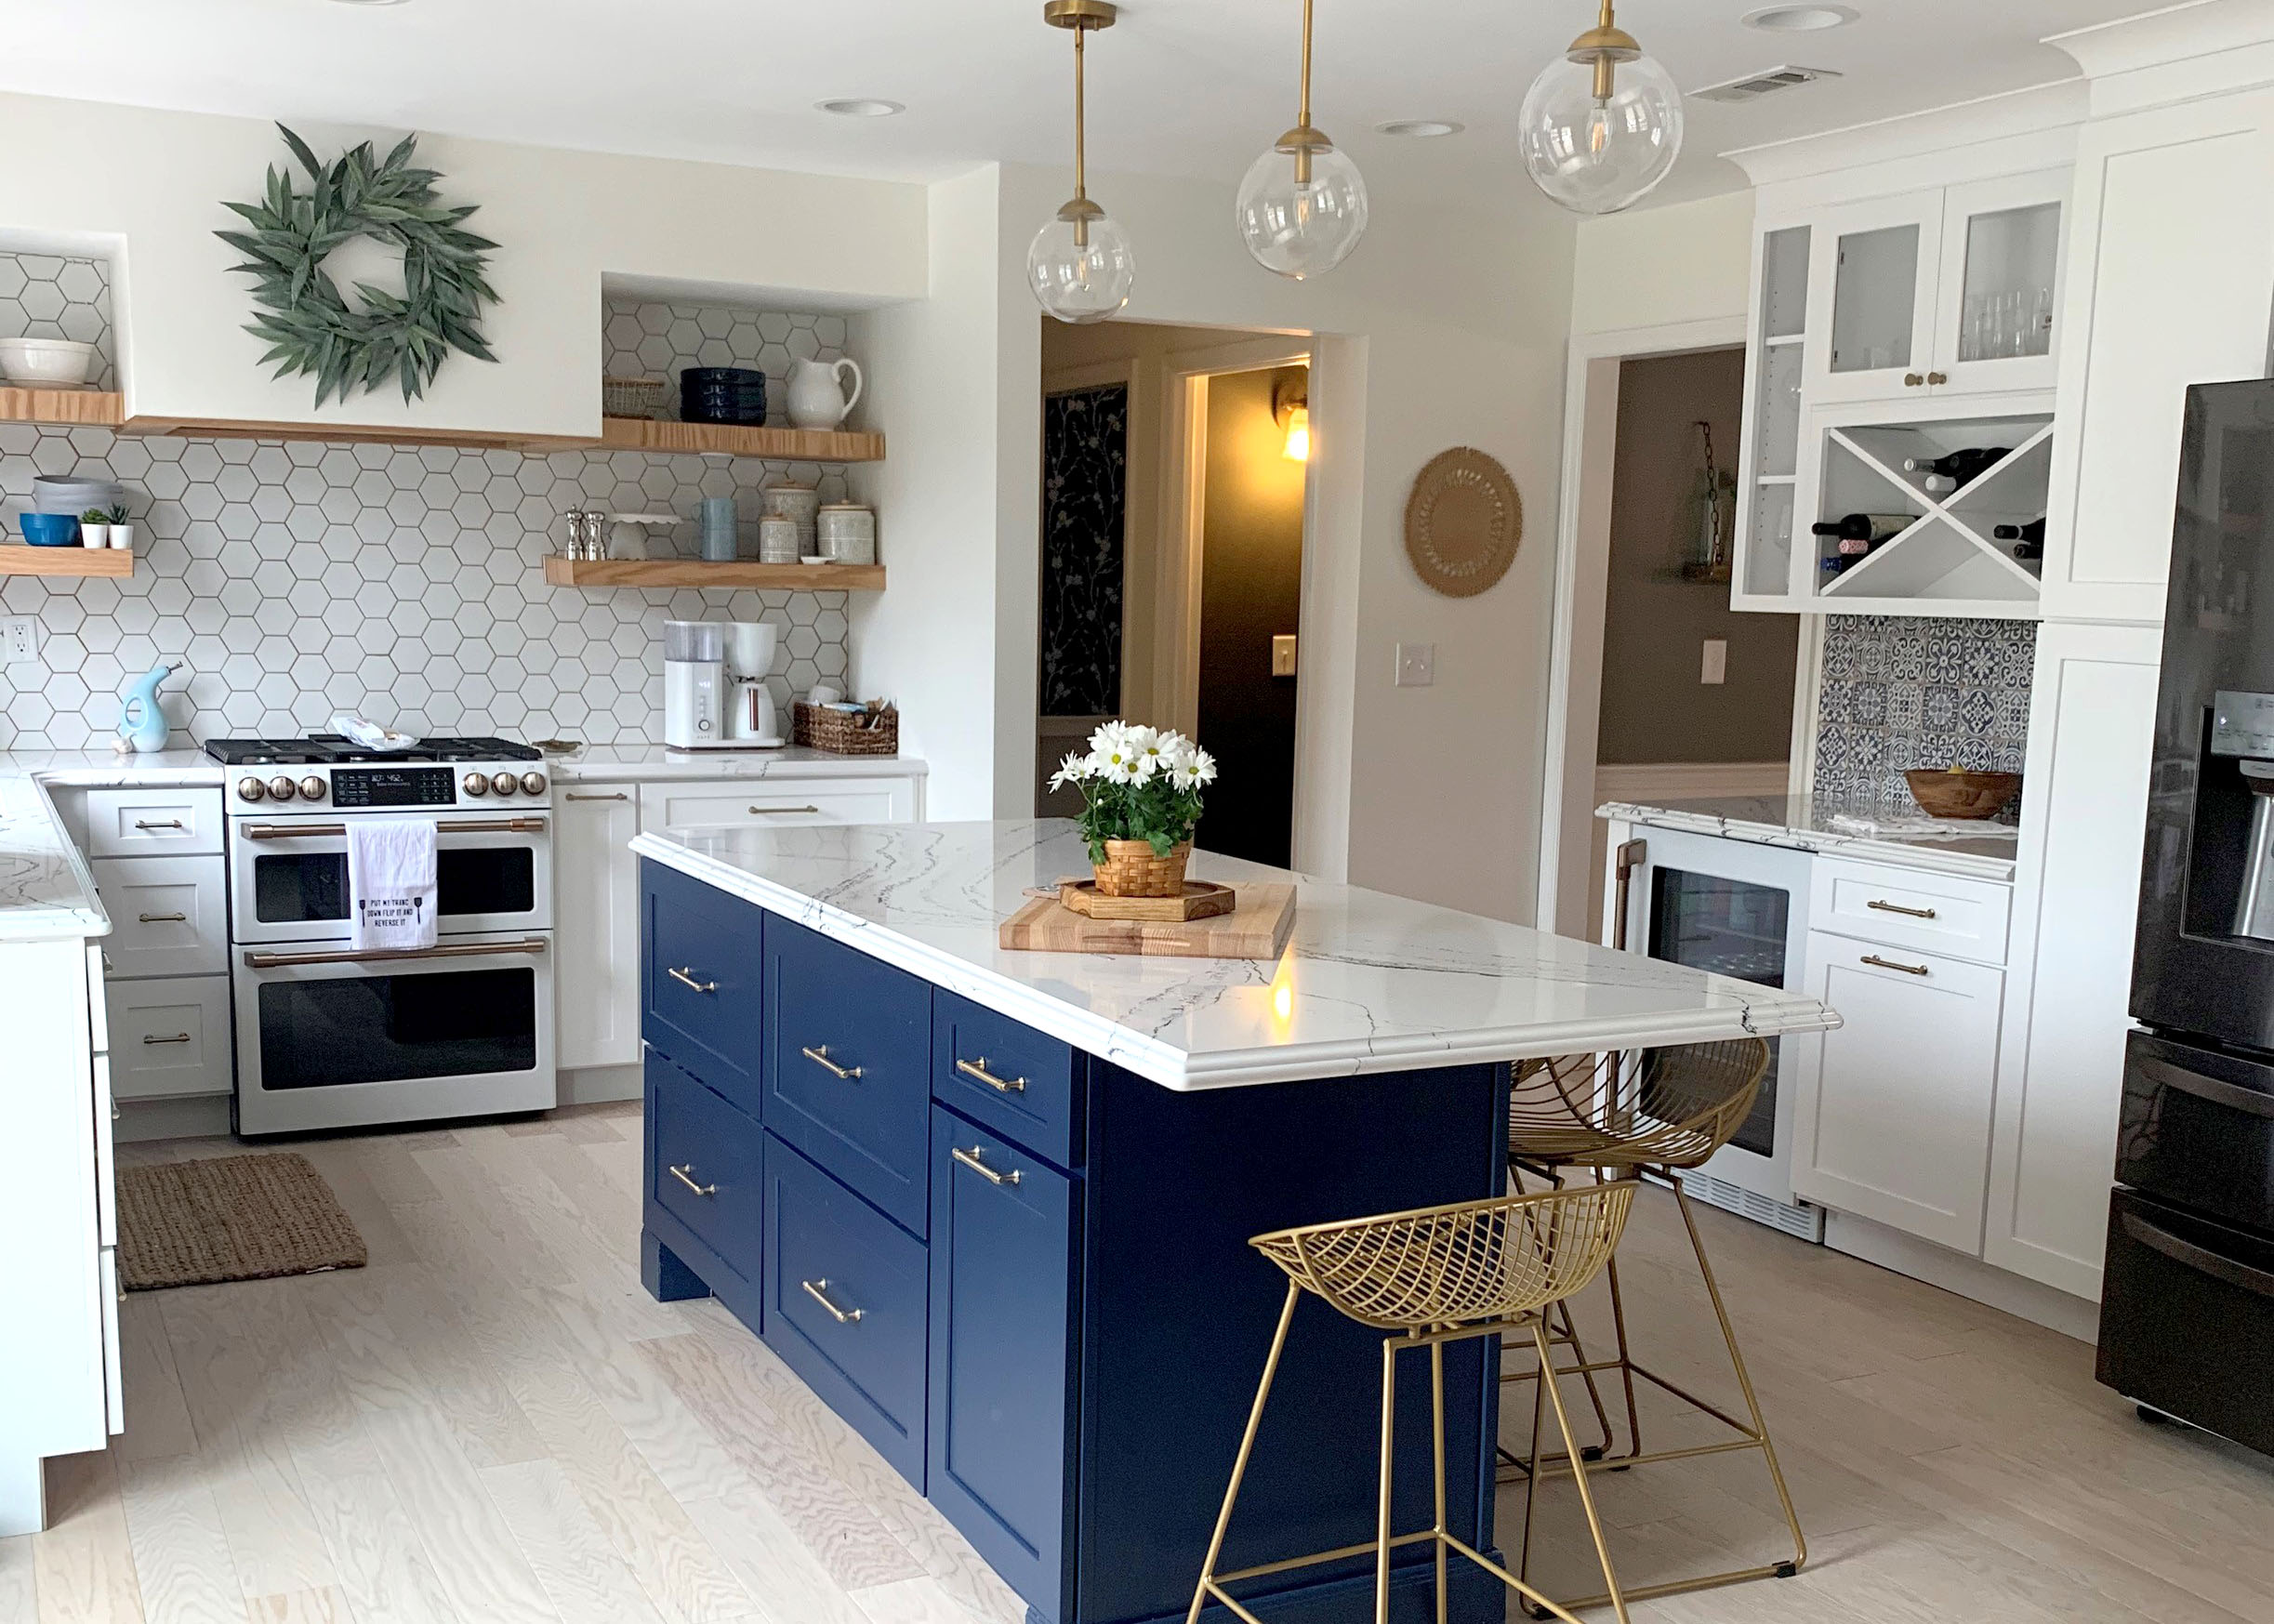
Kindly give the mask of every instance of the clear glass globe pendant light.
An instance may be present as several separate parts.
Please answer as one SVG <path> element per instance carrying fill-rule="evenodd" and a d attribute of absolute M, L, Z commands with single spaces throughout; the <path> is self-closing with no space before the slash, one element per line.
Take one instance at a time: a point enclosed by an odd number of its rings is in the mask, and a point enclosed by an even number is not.
<path fill-rule="evenodd" d="M 1028 281 L 1039 303 L 1051 316 L 1070 323 L 1096 323 L 1113 316 L 1127 304 L 1134 281 L 1134 257 L 1127 235 L 1086 193 L 1085 160 L 1084 44 L 1087 33 L 1112 26 L 1118 11 L 1108 0 L 1046 0 L 1043 18 L 1051 26 L 1073 31 L 1075 56 L 1075 194 L 1035 236 L 1027 257 Z"/>
<path fill-rule="evenodd" d="M 1669 74 L 1615 23 L 1612 0 L 1603 0 L 1598 25 L 1574 40 L 1565 58 L 1543 70 L 1525 96 L 1519 117 L 1519 145 L 1527 171 L 1543 193 L 1573 212 L 1594 215 L 1615 212 L 1634 204 L 1662 180 L 1678 157 L 1685 127 L 1681 94 Z"/>
<path fill-rule="evenodd" d="M 1236 223 L 1249 252 L 1263 268 L 1299 281 L 1333 269 L 1354 249 L 1366 229 L 1368 211 L 1367 190 L 1356 165 L 1311 123 L 1312 0 L 1303 0 L 1299 121 L 1251 165 L 1241 183 L 1236 204 Z"/>

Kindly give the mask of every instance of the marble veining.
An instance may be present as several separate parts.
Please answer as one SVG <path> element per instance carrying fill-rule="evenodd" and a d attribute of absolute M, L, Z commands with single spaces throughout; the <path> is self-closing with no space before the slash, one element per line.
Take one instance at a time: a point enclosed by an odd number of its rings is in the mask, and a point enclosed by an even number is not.
<path fill-rule="evenodd" d="M 111 929 L 82 856 L 71 841 L 41 783 L 33 774 L 0 759 L 0 943 L 106 935 Z"/>
<path fill-rule="evenodd" d="M 1851 803 L 1832 799 L 1728 797 L 1670 801 L 1659 806 L 1611 801 L 1596 809 L 1598 817 L 1812 852 L 1829 852 L 1869 861 L 2005 882 L 2013 880 L 2019 831 L 2014 826 L 1989 821 L 1973 825 L 1974 832 L 1957 838 L 1911 836 L 1897 832 L 1860 833 L 1838 827 L 1832 819 L 1858 811 Z M 1888 814 L 1884 807 L 1873 807 L 1881 817 Z"/>
<path fill-rule="evenodd" d="M 632 842 L 635 851 L 1175 1089 L 1191 1089 L 1505 1060 L 1631 1044 L 1659 1044 L 1830 1029 L 1838 1017 L 1805 996 L 1695 971 L 1485 918 L 1203 852 L 1194 858 L 1194 877 L 1230 882 L 1283 881 L 1298 887 L 1297 918 L 1289 948 L 1276 961 L 1004 952 L 996 930 L 1038 888 L 1088 868 L 1073 825 L 1054 821 L 648 831 Z"/>

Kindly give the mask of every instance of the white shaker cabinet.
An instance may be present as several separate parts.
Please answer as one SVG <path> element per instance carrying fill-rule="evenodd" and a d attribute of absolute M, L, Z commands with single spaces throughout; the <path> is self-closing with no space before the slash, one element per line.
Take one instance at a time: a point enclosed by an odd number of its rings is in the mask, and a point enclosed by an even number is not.
<path fill-rule="evenodd" d="M 2069 619 L 2161 621 L 2163 610 L 2186 389 L 2190 384 L 2263 376 L 2267 361 L 2270 300 L 2274 302 L 2274 93 L 2254 90 L 2090 122 L 2081 134 L 2071 213 L 2056 413 L 2063 429 L 2055 444 L 2042 596 L 2044 615 Z"/>
<path fill-rule="evenodd" d="M 639 827 L 639 787 L 629 784 L 581 784 L 560 790 L 554 812 L 554 857 L 557 962 L 557 1064 L 562 1069 L 634 1063 L 639 1056 L 637 975 L 639 962 L 638 861 L 628 847 Z"/>
<path fill-rule="evenodd" d="M 1984 1257 L 1991 1263 L 2081 1296 L 2098 1297 L 2120 1102 L 2161 652 L 2157 627 L 2047 623 L 2041 628 L 2035 661 L 2019 865 L 2016 880 L 2013 962 L 2018 970 L 2001 1068 Z"/>

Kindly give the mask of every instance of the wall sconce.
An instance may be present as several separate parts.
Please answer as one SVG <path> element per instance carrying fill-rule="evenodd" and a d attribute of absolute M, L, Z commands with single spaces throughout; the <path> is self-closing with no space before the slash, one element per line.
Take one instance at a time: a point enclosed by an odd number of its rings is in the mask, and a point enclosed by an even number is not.
<path fill-rule="evenodd" d="M 1307 462 L 1311 452 L 1311 439 L 1307 398 L 1307 372 L 1299 376 L 1283 380 L 1274 387 L 1273 412 L 1275 420 L 1284 430 L 1283 456 L 1291 461 Z"/>

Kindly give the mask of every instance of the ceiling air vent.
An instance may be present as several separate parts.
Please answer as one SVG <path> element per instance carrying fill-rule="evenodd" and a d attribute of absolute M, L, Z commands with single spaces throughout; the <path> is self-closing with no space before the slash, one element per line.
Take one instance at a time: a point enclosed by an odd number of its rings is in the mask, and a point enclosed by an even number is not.
<path fill-rule="evenodd" d="M 1841 77 L 1837 71 L 1782 65 L 1690 92 L 1694 99 L 1721 102 L 1742 103 L 1820 79 Z"/>

